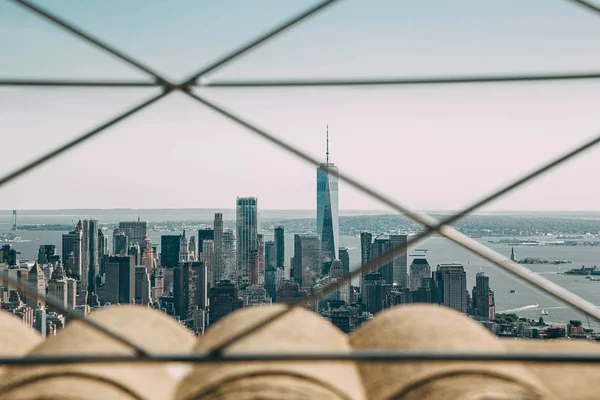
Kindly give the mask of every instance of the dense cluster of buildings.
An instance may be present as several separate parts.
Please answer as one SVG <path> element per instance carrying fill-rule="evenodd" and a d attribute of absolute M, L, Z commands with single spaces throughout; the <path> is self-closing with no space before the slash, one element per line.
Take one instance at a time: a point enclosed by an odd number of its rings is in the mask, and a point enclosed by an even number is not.
<path fill-rule="evenodd" d="M 224 229 L 223 215 L 216 212 L 212 226 L 207 226 L 190 235 L 184 229 L 181 234 L 160 236 L 160 249 L 150 240 L 150 223 L 141 220 L 120 222 L 112 233 L 112 241 L 96 219 L 80 220 L 72 231 L 62 236 L 62 252 L 57 255 L 55 245 L 40 245 L 37 261 L 21 263 L 14 249 L 7 245 L 0 249 L 0 272 L 19 281 L 26 281 L 33 290 L 28 293 L 9 283 L 0 288 L 2 308 L 14 312 L 45 335 L 50 335 L 66 323 L 64 310 L 81 309 L 84 313 L 96 307 L 128 303 L 143 304 L 163 310 L 197 332 L 239 308 L 275 302 L 294 304 L 318 289 L 336 282 L 338 286 L 336 291 L 306 306 L 326 317 L 347 333 L 383 309 L 404 303 L 439 303 L 484 321 L 494 320 L 494 295 L 487 276 L 478 273 L 475 286 L 469 294 L 464 267 L 459 264 L 441 264 L 433 271 L 425 257 L 417 257 L 407 266 L 407 235 L 361 233 L 361 265 L 377 263 L 378 267 L 372 272 L 360 275 L 358 285 L 352 285 L 346 278 L 350 271 L 349 250 L 339 246 L 338 173 L 327 152 L 327 160 L 317 168 L 317 210 L 316 233 L 295 234 L 289 268 L 285 264 L 285 233 L 283 227 L 274 228 L 272 241 L 265 241 L 259 226 L 258 200 L 254 197 L 237 197 L 235 230 Z M 49 305 L 42 299 L 46 296 L 53 301 Z M 395 250 L 394 258 L 385 256 Z"/>

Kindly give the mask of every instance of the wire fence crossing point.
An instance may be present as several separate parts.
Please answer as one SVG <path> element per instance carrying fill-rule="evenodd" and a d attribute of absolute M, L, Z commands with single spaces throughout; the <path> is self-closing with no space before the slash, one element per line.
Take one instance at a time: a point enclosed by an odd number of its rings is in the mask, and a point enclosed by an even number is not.
<path fill-rule="evenodd" d="M 0 87 L 76 87 L 81 88 L 114 87 L 130 88 L 143 87 L 161 87 L 163 92 L 112 119 L 89 132 L 55 149 L 1 178 L 0 187 L 95 136 L 162 98 L 172 91 L 182 91 L 190 97 L 275 145 L 312 165 L 319 166 L 320 161 L 280 139 L 191 91 L 192 87 L 208 88 L 329 87 L 395 85 L 422 85 L 592 80 L 600 78 L 600 72 L 575 72 L 571 73 L 405 78 L 376 78 L 257 80 L 219 81 L 197 80 L 253 50 L 302 21 L 314 16 L 338 0 L 323 1 L 287 20 L 253 40 L 219 58 L 180 84 L 173 84 L 149 67 L 76 27 L 72 24 L 27 0 L 11 0 L 29 11 L 39 15 L 137 69 L 152 78 L 154 82 L 130 81 L 31 79 L 0 79 Z M 600 312 L 594 305 L 452 228 L 450 225 L 479 208 L 590 149 L 600 142 L 600 135 L 478 201 L 460 212 L 449 217 L 440 222 L 428 215 L 415 212 L 351 177 L 326 167 L 320 167 L 355 188 L 424 226 L 424 231 L 408 240 L 406 244 L 395 248 L 348 274 L 344 278 L 323 287 L 293 305 L 298 306 L 318 300 L 359 274 L 367 273 L 390 261 L 410 246 L 428 237 L 431 233 L 436 232 L 548 294 L 599 320 Z M 75 312 L 67 310 L 51 298 L 46 298 L 47 303 L 134 349 L 138 356 L 153 361 L 211 362 L 265 360 L 320 360 L 409 361 L 460 361 L 465 360 L 500 361 L 571 362 L 600 363 L 600 356 L 564 353 L 550 354 L 472 354 L 384 352 L 353 352 L 345 354 L 248 354 L 240 355 L 222 354 L 225 348 L 290 311 L 291 307 L 264 320 L 224 342 L 206 354 L 153 356 L 121 336 Z M 51 358 L 58 363 L 82 362 L 83 358 L 52 356 L 47 359 L 33 357 L 26 359 L 0 359 L 0 364 L 51 363 Z M 25 283 L 0 275 L 0 279 L 39 298 L 43 297 Z M 117 356 L 86 357 L 84 361 L 97 362 L 122 359 L 133 362 L 141 361 L 137 357 Z M 600 7 L 585 0 L 567 0 L 593 12 L 600 13 Z"/>

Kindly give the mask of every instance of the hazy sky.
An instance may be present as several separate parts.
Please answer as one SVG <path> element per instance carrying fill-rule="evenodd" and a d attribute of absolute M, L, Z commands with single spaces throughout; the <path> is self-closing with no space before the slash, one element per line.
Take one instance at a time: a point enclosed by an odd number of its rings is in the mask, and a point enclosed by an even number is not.
<path fill-rule="evenodd" d="M 457 209 L 600 132 L 600 81 L 424 87 L 283 89 L 204 89 L 201 94 L 305 150 L 324 158 L 325 126 L 330 126 L 332 160 L 345 172 L 366 181 L 392 198 L 418 209 Z M 378 0 L 344 0 L 211 75 L 211 79 L 232 78 L 431 76 L 449 74 L 591 71 L 600 70 L 600 17 L 564 0 Z M 0 189 L 0 209 L 233 207 L 237 196 L 258 196 L 261 209 L 306 209 L 315 207 L 316 171 L 309 166 L 180 94 L 173 94 L 95 139 Z M 187 1 L 48 0 L 38 3 L 177 81 L 314 2 L 273 0 Z M 0 93 L 0 174 L 6 173 L 52 147 L 99 124 L 152 95 L 154 90 L 1 88 Z M 0 78 L 145 78 L 140 73 L 10 2 L 3 0 L 0 4 Z M 491 205 L 488 209 L 565 210 L 600 210 L 600 186 L 596 179 L 600 164 L 598 148 L 555 172 Z M 377 202 L 341 184 L 340 208 L 383 208 Z"/>

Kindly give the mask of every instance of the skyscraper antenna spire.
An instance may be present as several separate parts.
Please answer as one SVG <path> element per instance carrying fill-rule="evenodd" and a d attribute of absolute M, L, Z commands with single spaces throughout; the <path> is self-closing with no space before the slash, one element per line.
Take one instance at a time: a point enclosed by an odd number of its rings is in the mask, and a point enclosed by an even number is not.
<path fill-rule="evenodd" d="M 326 164 L 329 164 L 329 138 L 328 127 L 328 123 L 326 126 L 326 131 L 327 133 L 326 138 L 327 136 L 326 143 Z"/>

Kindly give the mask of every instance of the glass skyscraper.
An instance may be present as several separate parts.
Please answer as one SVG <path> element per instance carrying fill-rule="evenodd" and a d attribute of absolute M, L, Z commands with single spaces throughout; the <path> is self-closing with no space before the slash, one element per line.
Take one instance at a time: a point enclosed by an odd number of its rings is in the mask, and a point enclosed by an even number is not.
<path fill-rule="evenodd" d="M 328 139 L 327 137 L 327 153 L 326 163 L 321 164 L 317 169 L 317 233 L 320 237 L 324 264 L 338 258 L 339 246 L 339 228 L 338 205 L 338 170 L 335 164 L 329 162 Z"/>
<path fill-rule="evenodd" d="M 238 266 L 237 277 L 240 283 L 248 283 L 248 275 L 251 258 L 251 251 L 258 251 L 258 221 L 257 198 L 251 197 L 238 197 L 236 205 L 236 214 L 237 264 Z"/>

